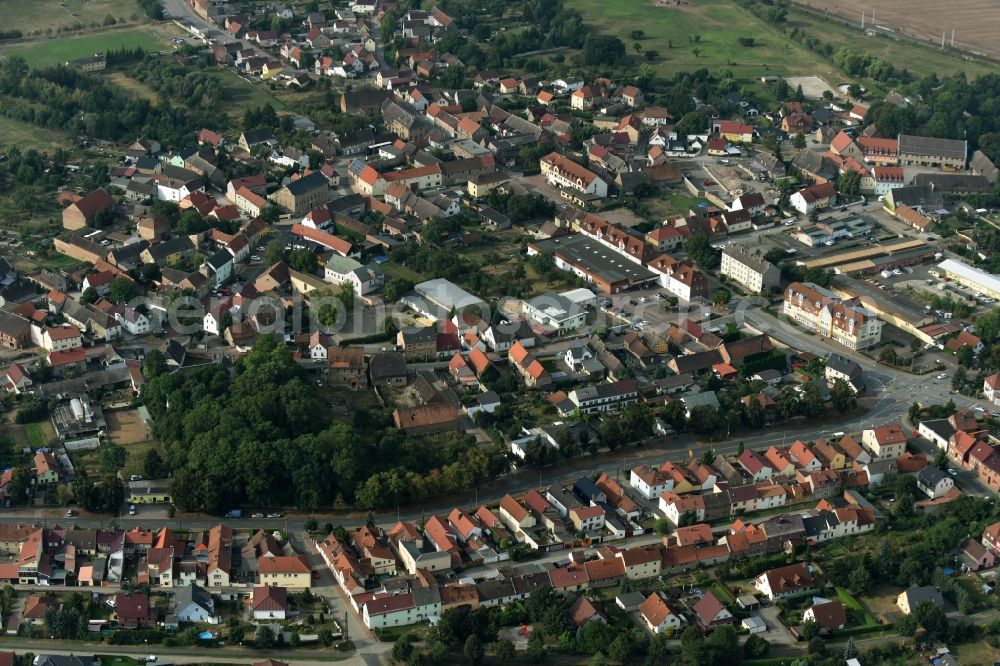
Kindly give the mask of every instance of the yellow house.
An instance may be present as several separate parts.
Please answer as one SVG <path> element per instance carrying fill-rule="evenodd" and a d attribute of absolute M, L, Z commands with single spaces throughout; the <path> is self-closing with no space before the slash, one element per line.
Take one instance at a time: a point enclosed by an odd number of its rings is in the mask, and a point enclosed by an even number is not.
<path fill-rule="evenodd" d="M 831 444 L 828 443 L 824 440 L 818 440 L 814 446 L 814 451 L 821 459 L 825 460 L 828 467 L 835 470 L 843 469 L 846 465 L 846 459 L 844 453 Z"/>
<path fill-rule="evenodd" d="M 492 191 L 503 188 L 509 183 L 509 178 L 500 172 L 488 172 L 479 174 L 474 177 L 467 180 L 467 192 L 474 198 L 486 197 Z"/>
<path fill-rule="evenodd" d="M 129 504 L 170 504 L 171 498 L 168 481 L 164 480 L 159 481 L 155 480 L 141 480 L 129 482 Z"/>
<path fill-rule="evenodd" d="M 266 62 L 262 67 L 261 78 L 264 80 L 268 80 L 274 78 L 282 71 L 283 67 L 282 62 L 277 61 Z"/>
<path fill-rule="evenodd" d="M 688 477 L 687 471 L 669 461 L 660 466 L 660 471 L 675 481 L 671 491 L 679 495 L 693 492 L 700 489 L 700 486 L 693 484 Z"/>
<path fill-rule="evenodd" d="M 264 586 L 278 586 L 296 590 L 309 589 L 311 582 L 311 568 L 303 557 L 297 556 L 279 556 L 262 558 L 258 560 L 259 583 Z"/>

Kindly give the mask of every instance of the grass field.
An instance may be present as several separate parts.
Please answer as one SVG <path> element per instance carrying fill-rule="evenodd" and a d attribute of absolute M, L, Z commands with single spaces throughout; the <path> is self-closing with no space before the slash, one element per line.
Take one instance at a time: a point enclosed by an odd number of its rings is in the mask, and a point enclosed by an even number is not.
<path fill-rule="evenodd" d="M 0 54 L 6 56 L 19 55 L 25 58 L 29 65 L 36 68 L 47 67 L 112 49 L 141 47 L 150 50 L 159 50 L 166 43 L 156 37 L 149 31 L 141 29 L 129 29 L 105 32 L 89 36 L 61 39 L 55 39 L 11 46 L 0 49 Z"/>
<path fill-rule="evenodd" d="M 165 452 L 159 441 L 151 440 L 125 446 L 128 455 L 122 473 L 125 478 L 129 478 L 133 474 L 141 475 L 144 474 L 144 464 L 145 458 L 149 450 L 156 449 L 163 456 Z"/>
<path fill-rule="evenodd" d="M 0 149 L 10 145 L 17 145 L 22 151 L 32 148 L 41 151 L 49 150 L 59 146 L 67 147 L 67 139 L 56 132 L 33 126 L 12 118 L 0 116 Z"/>
<path fill-rule="evenodd" d="M 649 0 L 574 0 L 573 7 L 581 12 L 588 23 L 613 33 L 624 41 L 628 54 L 635 54 L 630 32 L 641 29 L 646 35 L 639 42 L 643 51 L 656 50 L 660 56 L 653 65 L 663 75 L 705 67 L 713 71 L 723 67 L 731 69 L 736 77 L 745 80 L 766 74 L 777 75 L 816 74 L 837 82 L 849 81 L 830 62 L 791 39 L 781 30 L 736 5 L 732 0 L 691 0 L 682 4 L 656 5 Z M 796 28 L 837 48 L 844 46 L 867 52 L 919 74 L 934 72 L 942 74 L 964 71 L 973 76 L 995 70 L 984 64 L 966 61 L 961 58 L 932 48 L 883 37 L 866 37 L 859 31 L 801 10 L 792 9 L 789 14 L 786 31 Z M 754 38 L 754 46 L 747 48 L 737 43 L 740 37 Z"/>
<path fill-rule="evenodd" d="M 663 74 L 668 75 L 680 70 L 690 71 L 704 66 L 712 70 L 726 66 L 739 78 L 753 78 L 764 74 L 783 75 L 810 73 L 829 75 L 833 73 L 833 66 L 788 38 L 749 12 L 738 7 L 730 0 L 693 0 L 682 5 L 656 6 L 648 0 L 574 0 L 571 6 L 581 12 L 588 23 L 612 32 L 625 42 L 628 53 L 632 54 L 634 40 L 628 35 L 635 30 L 642 30 L 646 37 L 640 41 L 643 51 L 656 50 L 660 56 L 653 66 Z M 737 40 L 742 37 L 752 37 L 755 41 L 754 47 L 741 47 Z"/>
<path fill-rule="evenodd" d="M 878 624 L 874 617 L 864 609 L 854 596 L 846 589 L 841 587 L 836 587 L 835 589 L 838 599 L 843 603 L 845 607 L 853 609 L 864 616 L 865 626 L 874 626 Z"/>
<path fill-rule="evenodd" d="M 274 94 L 270 90 L 265 84 L 255 82 L 250 83 L 243 79 L 230 69 L 214 69 L 205 72 L 218 79 L 228 93 L 228 105 L 231 115 L 241 115 L 246 108 L 261 106 L 270 103 L 276 111 L 288 110 L 287 105 Z"/>
<path fill-rule="evenodd" d="M 103 75 L 109 80 L 124 91 L 131 97 L 138 99 L 147 99 L 154 104 L 158 101 L 158 94 L 143 83 L 128 76 L 125 72 L 119 71 L 108 71 Z"/>
<path fill-rule="evenodd" d="M 124 21 L 133 22 L 141 20 L 144 16 L 135 0 L 29 0 L 0 0 L 0 24 L 5 30 L 18 29 L 26 36 L 37 32 L 56 31 L 60 28 L 67 28 L 71 29 L 89 27 L 96 23 L 100 25 L 109 15 L 120 22 Z"/>
<path fill-rule="evenodd" d="M 24 433 L 30 447 L 34 449 L 47 446 L 51 441 L 55 435 L 52 425 L 47 421 L 32 423 L 24 425 Z"/>

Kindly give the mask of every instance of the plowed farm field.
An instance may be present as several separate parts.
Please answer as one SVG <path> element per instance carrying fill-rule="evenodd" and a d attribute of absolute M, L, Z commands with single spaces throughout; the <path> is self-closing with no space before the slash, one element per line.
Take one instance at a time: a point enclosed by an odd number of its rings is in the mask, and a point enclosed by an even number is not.
<path fill-rule="evenodd" d="M 943 32 L 949 46 L 954 32 L 954 46 L 959 49 L 982 54 L 992 58 L 1000 58 L 1000 42 L 995 38 L 1000 32 L 1000 11 L 995 0 L 881 0 L 877 3 L 866 0 L 795 0 L 796 3 L 820 11 L 827 11 L 849 20 L 856 20 L 860 28 L 862 12 L 866 14 L 865 25 L 870 26 L 873 8 L 875 12 L 875 29 L 891 31 L 940 45 Z"/>

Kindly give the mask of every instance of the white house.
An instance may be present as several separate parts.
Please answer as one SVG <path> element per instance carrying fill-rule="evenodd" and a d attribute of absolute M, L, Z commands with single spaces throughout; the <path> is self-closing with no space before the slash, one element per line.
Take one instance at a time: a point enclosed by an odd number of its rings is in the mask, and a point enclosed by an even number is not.
<path fill-rule="evenodd" d="M 648 629 L 656 634 L 671 630 L 677 631 L 681 626 L 681 620 L 678 614 L 673 611 L 659 592 L 652 592 L 639 607 L 639 613 Z"/>
<path fill-rule="evenodd" d="M 744 210 L 750 213 L 751 216 L 755 216 L 764 212 L 766 206 L 766 202 L 762 194 L 754 192 L 739 195 L 729 206 L 729 211 L 737 211 Z"/>
<path fill-rule="evenodd" d="M 947 494 L 954 486 L 954 482 L 950 475 L 934 466 L 927 466 L 916 475 L 917 487 L 931 499 L 937 499 Z"/>
<path fill-rule="evenodd" d="M 984 397 L 992 403 L 992 404 L 1000 406 L 1000 373 L 996 373 L 985 378 L 983 390 Z"/>
<path fill-rule="evenodd" d="M 115 318 L 131 335 L 144 335 L 150 333 L 150 321 L 148 317 L 142 313 L 128 306 L 124 306 L 119 310 L 115 312 Z"/>
<path fill-rule="evenodd" d="M 174 613 L 180 622 L 186 622 L 208 624 L 219 624 L 219 618 L 215 612 L 213 599 L 210 593 L 203 587 L 193 584 L 189 584 L 185 586 L 174 588 Z"/>
<path fill-rule="evenodd" d="M 287 591 L 284 587 L 276 586 L 255 586 L 252 593 L 250 606 L 255 620 L 282 620 L 286 618 L 287 610 Z"/>
<path fill-rule="evenodd" d="M 352 258 L 344 257 L 335 254 L 326 262 L 324 278 L 327 282 L 338 284 L 349 283 L 353 288 L 355 294 L 361 296 L 381 289 L 384 283 L 384 274 L 376 264 L 363 265 Z"/>
<path fill-rule="evenodd" d="M 754 582 L 754 587 L 770 600 L 791 596 L 813 588 L 814 582 L 812 575 L 807 566 L 803 562 L 769 570 L 759 575 Z"/>
<path fill-rule="evenodd" d="M 48 352 L 61 351 L 77 348 L 82 346 L 82 335 L 80 330 L 74 326 L 66 325 L 56 327 L 48 327 L 43 330 L 41 334 L 42 347 Z"/>
<path fill-rule="evenodd" d="M 672 490 L 674 486 L 673 478 L 665 474 L 658 469 L 645 464 L 641 464 L 630 471 L 630 483 L 644 498 L 652 500 L 657 498 L 663 493 Z"/>

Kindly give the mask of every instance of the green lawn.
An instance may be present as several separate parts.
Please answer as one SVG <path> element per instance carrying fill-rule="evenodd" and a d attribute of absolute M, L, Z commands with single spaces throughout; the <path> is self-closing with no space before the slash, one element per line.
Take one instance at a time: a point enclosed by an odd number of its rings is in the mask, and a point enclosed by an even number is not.
<path fill-rule="evenodd" d="M 854 610 L 863 615 L 865 626 L 874 626 L 878 624 L 874 617 L 866 610 L 865 610 L 853 595 L 846 589 L 842 587 L 835 587 L 837 597 L 846 607 Z"/>
<path fill-rule="evenodd" d="M 165 43 L 154 37 L 150 32 L 140 29 L 130 29 L 107 32 L 83 37 L 61 38 L 11 46 L 1 49 L 0 54 L 6 56 L 19 55 L 25 58 L 30 66 L 38 68 L 59 64 L 71 60 L 85 57 L 112 49 L 143 47 L 148 50 L 159 50 Z"/>
<path fill-rule="evenodd" d="M 692 0 L 681 5 L 655 6 L 647 0 L 574 0 L 572 7 L 580 11 L 588 23 L 613 33 L 625 42 L 628 54 L 635 54 L 630 32 L 641 29 L 646 35 L 640 42 L 643 52 L 653 50 L 660 54 L 654 65 L 662 74 L 669 75 L 677 71 L 691 71 L 704 66 L 715 72 L 719 67 L 729 67 L 737 78 L 746 79 L 763 75 L 832 74 L 834 67 L 815 54 L 794 42 L 753 14 L 737 6 L 730 0 Z M 743 47 L 737 42 L 740 37 L 754 38 L 754 47 Z M 640 53 L 637 63 L 646 62 Z"/>
<path fill-rule="evenodd" d="M 34 449 L 47 446 L 53 438 L 54 434 L 52 427 L 46 420 L 42 422 L 32 423 L 24 425 L 25 435 L 28 441 L 29 446 Z"/>

